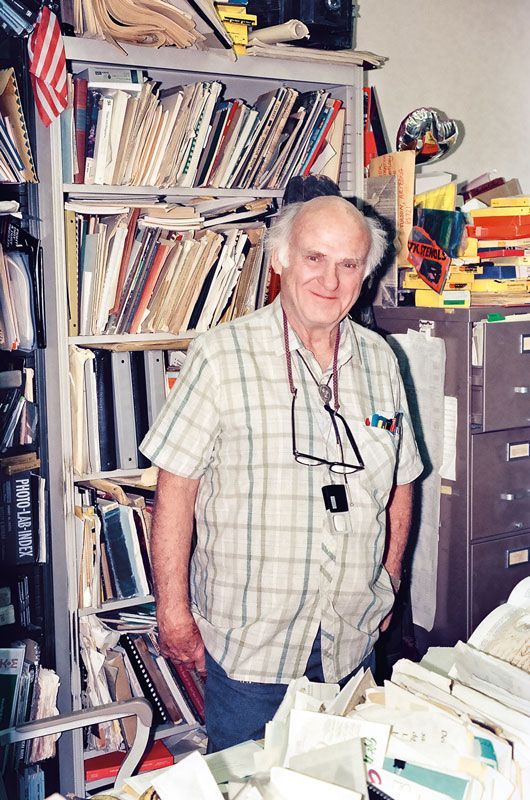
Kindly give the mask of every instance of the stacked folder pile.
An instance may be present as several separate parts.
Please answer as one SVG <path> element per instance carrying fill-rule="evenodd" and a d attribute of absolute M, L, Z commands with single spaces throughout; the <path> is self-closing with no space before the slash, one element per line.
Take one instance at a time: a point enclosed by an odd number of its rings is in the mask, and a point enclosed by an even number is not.
<path fill-rule="evenodd" d="M 481 268 L 480 273 L 476 275 L 471 291 L 473 304 L 497 302 L 512 303 L 525 303 L 530 301 L 530 196 L 518 195 L 513 197 L 495 197 L 490 200 L 491 205 L 472 209 L 469 213 L 472 219 L 472 224 L 468 229 L 470 237 L 468 246 L 476 248 L 476 255 Z"/>
<path fill-rule="evenodd" d="M 312 684 L 304 677 L 290 683 L 283 702 L 272 721 L 267 724 L 263 747 L 251 741 L 205 757 L 195 752 L 169 768 L 129 779 L 116 797 L 171 800 L 192 785 L 194 800 L 221 800 L 224 796 L 241 800 L 308 798 L 332 800 L 371 800 L 375 798 L 418 800 L 527 800 L 530 796 L 530 684 L 527 621 L 530 610 L 530 578 L 525 578 L 513 591 L 507 603 L 490 614 L 466 644 L 461 642 L 453 648 L 431 648 L 419 665 L 404 659 L 395 665 L 391 680 L 376 688 L 369 672 L 357 674 L 340 692 L 337 684 Z"/>
<path fill-rule="evenodd" d="M 67 6 L 67 16 L 71 15 L 76 34 L 91 38 L 96 37 L 157 47 L 173 45 L 179 48 L 186 48 L 202 42 L 205 38 L 196 28 L 195 22 L 189 11 L 189 3 L 179 4 L 184 8 L 179 8 L 176 3 L 165 0 L 106 0 L 100 3 L 93 0 L 74 0 L 61 6 Z"/>
<path fill-rule="evenodd" d="M 65 209 L 67 278 L 69 307 L 69 330 L 71 335 L 85 335 L 166 332 L 180 334 L 189 330 L 203 331 L 216 324 L 255 309 L 260 304 L 259 295 L 264 225 L 250 222 L 226 229 L 211 229 L 224 218 L 234 219 L 264 216 L 270 209 L 270 201 L 251 201 L 242 207 L 232 200 L 228 208 L 236 213 L 216 216 L 205 221 L 193 206 L 169 206 L 161 204 L 146 209 L 68 202 Z"/>
<path fill-rule="evenodd" d="M 0 70 L 0 183 L 13 183 L 36 182 L 37 180 L 26 124 L 14 69 L 9 68 Z"/>
<path fill-rule="evenodd" d="M 131 69 L 99 70 L 91 68 L 84 73 L 69 78 L 69 104 L 62 118 L 63 179 L 67 183 L 173 187 L 257 188 L 282 189 L 292 175 L 324 172 L 337 180 L 346 118 L 341 101 L 324 89 L 304 92 L 285 86 L 261 94 L 253 104 L 240 99 L 224 99 L 224 86 L 219 81 L 201 81 L 183 86 L 161 89 L 138 70 Z"/>

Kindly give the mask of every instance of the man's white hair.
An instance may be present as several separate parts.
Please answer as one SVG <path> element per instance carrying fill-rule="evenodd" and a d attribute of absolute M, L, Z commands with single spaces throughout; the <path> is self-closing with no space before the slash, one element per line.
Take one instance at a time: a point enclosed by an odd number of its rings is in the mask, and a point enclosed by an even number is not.
<path fill-rule="evenodd" d="M 283 207 L 273 220 L 266 234 L 266 244 L 269 257 L 274 251 L 282 267 L 288 267 L 292 233 L 295 221 L 300 213 L 309 211 L 312 201 L 293 203 Z M 314 197 L 314 201 L 332 201 L 341 205 L 354 218 L 361 221 L 366 227 L 370 236 L 371 244 L 365 262 L 365 278 L 375 270 L 382 260 L 387 246 L 387 235 L 379 223 L 375 218 L 366 216 L 346 199 L 335 195 Z"/>

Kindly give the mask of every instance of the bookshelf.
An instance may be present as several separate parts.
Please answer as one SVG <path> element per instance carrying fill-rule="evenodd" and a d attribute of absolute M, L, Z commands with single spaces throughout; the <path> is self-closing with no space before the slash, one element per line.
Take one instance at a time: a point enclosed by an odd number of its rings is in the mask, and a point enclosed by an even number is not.
<path fill-rule="evenodd" d="M 36 475 L 46 488 L 44 494 L 30 499 L 37 504 L 42 524 L 35 532 L 33 558 L 27 563 L 14 563 L 8 559 L 0 559 L 0 586 L 10 588 L 10 605 L 14 606 L 14 623 L 0 625 L 0 647 L 10 647 L 15 640 L 34 640 L 37 645 L 40 665 L 49 669 L 55 666 L 52 568 L 50 555 L 51 537 L 51 521 L 47 499 L 49 453 L 45 421 L 46 397 L 45 354 L 46 340 L 44 324 L 36 337 L 35 347 L 28 351 L 0 349 L 0 372 L 20 371 L 24 380 L 29 380 L 33 388 L 33 400 L 37 415 L 36 435 L 23 445 L 21 438 L 1 450 L 2 470 L 0 481 L 5 484 L 25 475 L 25 471 L 7 473 L 4 459 L 35 458 L 32 466 L 29 462 L 26 468 Z M 19 183 L 0 182 L 0 200 L 17 200 L 21 218 L 1 216 L 0 221 L 10 246 L 3 241 L 4 254 L 15 249 L 13 234 L 15 227 L 20 229 L 18 240 L 22 245 L 27 234 L 37 245 L 40 234 L 38 192 L 38 184 L 26 180 Z M 28 147 L 34 155 L 35 110 L 27 63 L 26 40 L 14 38 L 3 38 L 0 68 L 5 71 L 13 67 L 21 102 L 20 112 L 24 116 Z M 7 795 L 17 797 L 20 786 L 17 773 L 9 761 L 3 778 Z M 58 784 L 56 764 L 51 760 L 38 764 L 43 771 L 46 790 Z M 5 531 L 7 544 L 17 540 L 19 532 L 8 525 Z M 28 258 L 32 284 L 37 280 L 38 262 Z M 0 515 L 8 511 L 3 506 L 3 490 L 0 494 Z M 39 313 L 35 315 L 34 328 L 40 327 Z M 21 776 L 27 771 L 22 760 Z M 21 426 L 17 425 L 15 433 L 21 432 Z M 34 295 L 32 302 L 34 312 L 36 308 Z M 26 392 L 24 382 L 19 390 Z M 0 612 L 7 612 L 7 607 L 2 607 Z M 33 378 L 28 377 L 32 370 Z"/>
<path fill-rule="evenodd" d="M 68 352 L 69 345 L 89 347 L 177 349 L 185 347 L 192 335 L 136 334 L 69 337 L 68 328 L 64 217 L 64 198 L 108 199 L 128 194 L 157 197 L 185 204 L 186 198 L 206 196 L 227 197 L 281 197 L 282 190 L 152 187 L 98 186 L 63 183 L 62 176 L 60 123 L 55 121 L 47 131 L 40 125 L 37 130 L 37 161 L 40 179 L 41 236 L 46 268 L 45 294 L 48 343 L 46 358 L 46 374 L 48 401 L 48 437 L 51 455 L 49 469 L 50 504 L 54 527 L 52 551 L 57 670 L 61 676 L 59 706 L 62 711 L 81 708 L 81 669 L 79 661 L 79 623 L 82 618 L 117 606 L 77 611 L 77 567 L 74 540 L 74 482 L 73 465 Z M 242 98 L 251 103 L 263 92 L 285 85 L 304 91 L 330 87 L 345 107 L 345 123 L 340 180 L 342 192 L 347 196 L 362 196 L 363 177 L 362 126 L 362 67 L 329 63 L 295 62 L 248 57 L 233 61 L 229 52 L 158 49 L 126 45 L 126 53 L 102 41 L 65 38 L 66 56 L 72 72 L 77 73 L 91 65 L 146 68 L 150 77 L 171 87 L 214 77 L 226 86 L 225 97 Z M 74 732 L 59 742 L 61 790 L 83 796 L 88 788 L 84 783 L 82 733 Z M 168 730 L 158 729 L 154 735 L 163 737 L 175 731 L 171 725 Z"/>

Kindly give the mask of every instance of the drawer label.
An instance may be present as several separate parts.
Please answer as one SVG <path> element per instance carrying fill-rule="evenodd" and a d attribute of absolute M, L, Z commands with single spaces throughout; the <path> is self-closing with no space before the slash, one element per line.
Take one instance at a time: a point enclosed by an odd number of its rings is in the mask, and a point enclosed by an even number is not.
<path fill-rule="evenodd" d="M 518 550 L 507 551 L 507 566 L 509 567 L 522 564 L 529 562 L 529 548 L 516 549 Z"/>
<path fill-rule="evenodd" d="M 530 442 L 526 441 L 527 442 L 511 443 L 508 444 L 508 460 L 512 460 L 522 458 L 526 458 L 530 456 Z"/>
<path fill-rule="evenodd" d="M 521 337 L 521 352 L 524 353 L 530 353 L 530 334 L 524 335 L 524 333 Z"/>

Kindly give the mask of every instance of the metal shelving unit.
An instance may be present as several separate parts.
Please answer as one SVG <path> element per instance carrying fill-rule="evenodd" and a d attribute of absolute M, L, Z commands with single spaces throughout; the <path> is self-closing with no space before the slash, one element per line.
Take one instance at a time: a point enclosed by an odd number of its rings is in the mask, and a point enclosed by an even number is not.
<path fill-rule="evenodd" d="M 56 665 L 61 678 L 59 705 L 61 713 L 81 708 L 81 673 L 78 648 L 78 622 L 80 614 L 99 613 L 100 609 L 77 610 L 77 569 L 74 542 L 74 481 L 72 459 L 68 351 L 69 344 L 92 346 L 113 346 L 117 349 L 126 349 L 128 343 L 143 341 L 155 346 L 182 347 L 190 336 L 180 337 L 163 334 L 110 337 L 68 337 L 67 301 L 63 215 L 65 195 L 88 194 L 94 198 L 141 194 L 177 199 L 204 195 L 263 196 L 278 197 L 282 193 L 248 190 L 184 189 L 162 187 L 86 186 L 67 184 L 62 182 L 60 124 L 57 120 L 47 129 L 37 124 L 37 159 L 40 181 L 41 237 L 44 250 L 48 348 L 46 354 L 46 387 L 48 396 L 49 486 L 53 530 L 52 557 L 54 578 Z M 65 38 L 66 56 L 76 74 L 91 64 L 144 67 L 153 78 L 171 86 L 214 76 L 226 85 L 228 95 L 253 101 L 260 93 L 285 83 L 303 91 L 325 86 L 333 89 L 334 95 L 342 99 L 346 112 L 345 134 L 340 182 L 343 195 L 363 197 L 362 102 L 363 68 L 358 66 L 311 62 L 294 62 L 248 57 L 234 61 L 228 52 L 166 49 L 126 46 L 127 53 L 103 41 Z M 85 795 L 82 736 L 78 730 L 62 737 L 59 744 L 61 791 Z"/>

